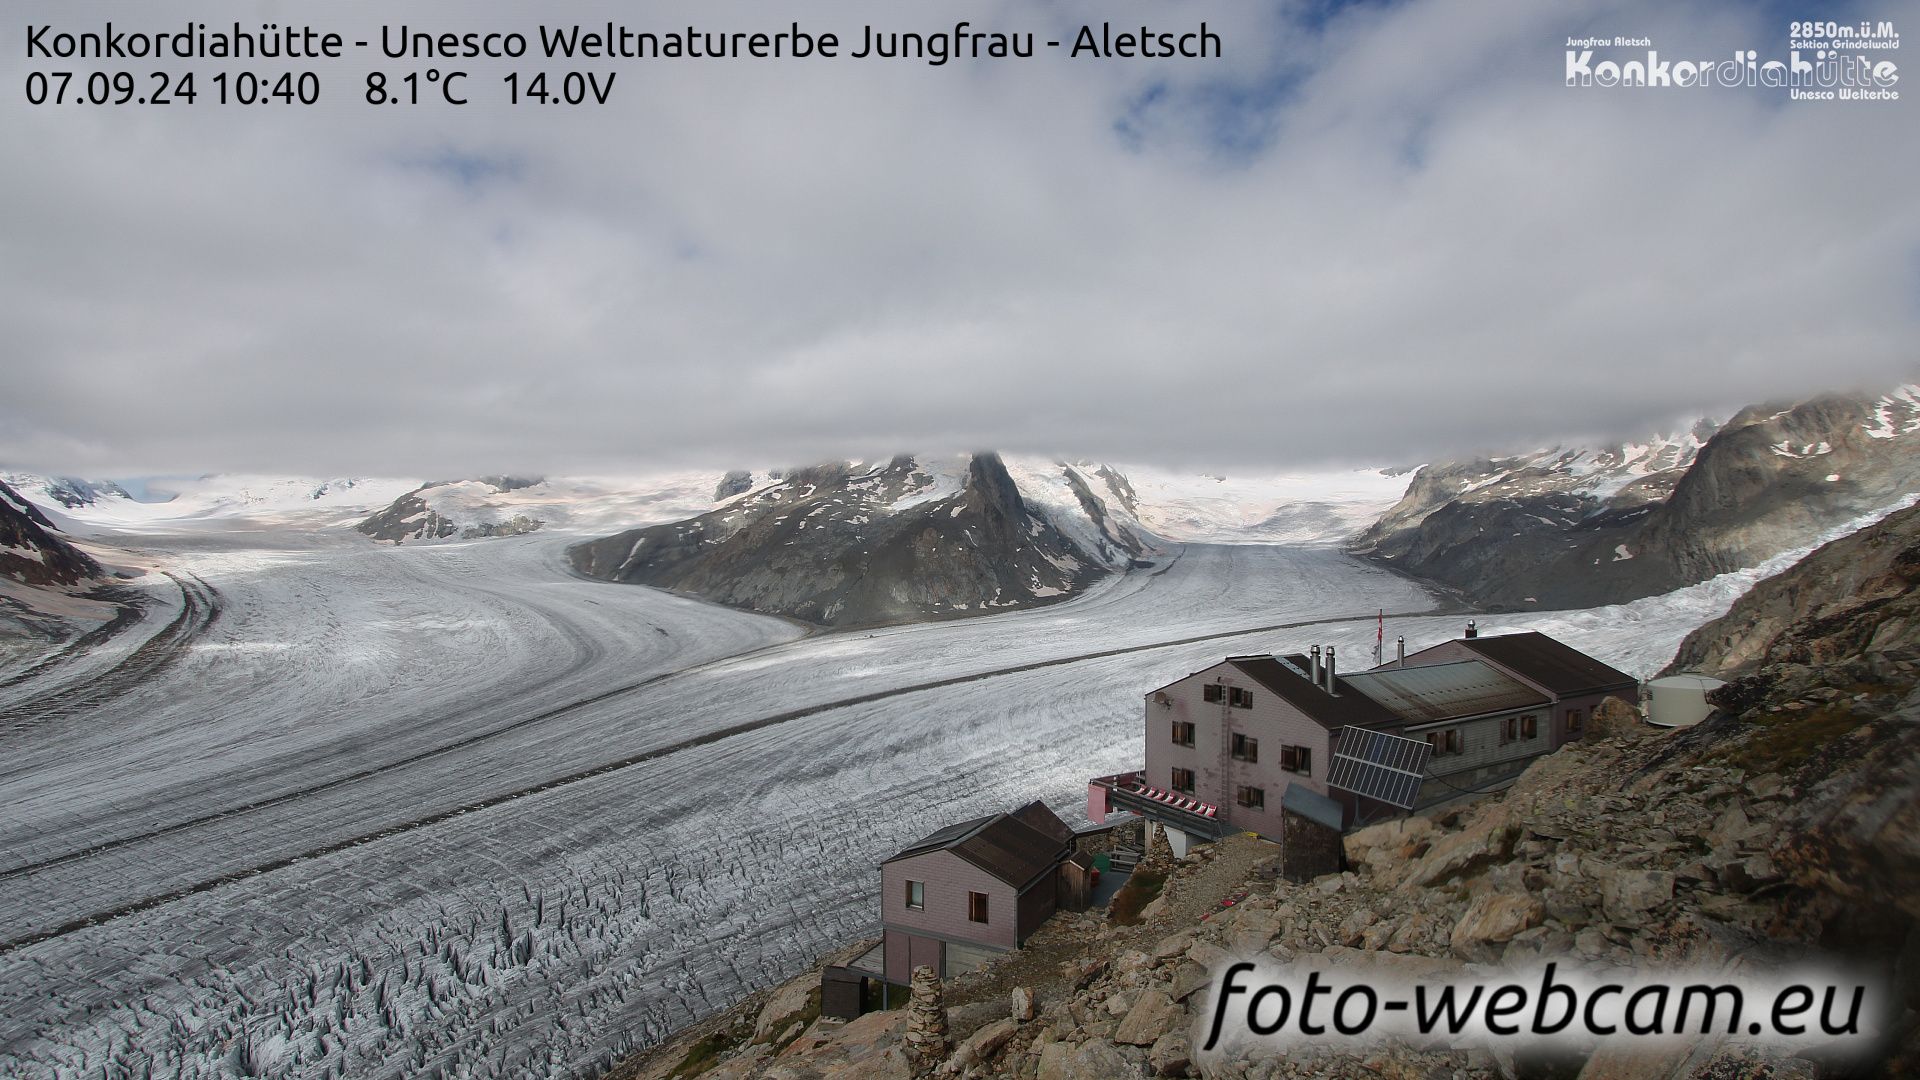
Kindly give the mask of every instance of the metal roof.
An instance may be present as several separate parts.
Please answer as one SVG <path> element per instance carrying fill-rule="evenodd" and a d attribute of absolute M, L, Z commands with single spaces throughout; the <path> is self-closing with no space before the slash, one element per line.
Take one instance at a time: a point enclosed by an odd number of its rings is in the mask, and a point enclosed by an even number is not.
<path fill-rule="evenodd" d="M 1563 698 L 1638 686 L 1635 678 L 1542 633 L 1526 632 L 1461 639 L 1461 643 L 1476 653 Z"/>
<path fill-rule="evenodd" d="M 931 834 L 884 861 L 889 863 L 946 849 L 996 878 L 1022 891 L 1053 868 L 1072 849 L 1071 832 L 1063 842 L 1013 814 L 1002 813 L 950 826 Z"/>
<path fill-rule="evenodd" d="M 928 851 L 947 848 L 991 821 L 996 815 L 988 815 L 945 827 L 923 838 L 884 861 L 890 862 L 920 854 Z"/>
<path fill-rule="evenodd" d="M 1714 689 L 1727 684 L 1724 680 L 1700 674 L 1687 673 L 1661 677 L 1652 680 L 1647 684 L 1652 688 L 1677 688 L 1696 689 L 1704 691 Z"/>
<path fill-rule="evenodd" d="M 1329 694 L 1301 672 L 1308 658 L 1296 655 L 1282 657 L 1266 656 L 1230 657 L 1227 662 L 1323 726 L 1332 729 L 1350 726 L 1373 726 L 1396 723 L 1396 717 L 1370 698 L 1349 692 L 1351 681 L 1356 676 L 1336 675 L 1335 684 L 1338 694 Z"/>
<path fill-rule="evenodd" d="M 1282 808 L 1337 832 L 1344 830 L 1344 810 L 1339 803 L 1298 783 L 1291 783 L 1287 787 L 1281 801 Z"/>
<path fill-rule="evenodd" d="M 1065 844 L 1072 844 L 1074 837 L 1073 830 L 1042 801 L 1036 800 L 1013 812 L 1015 817 L 1058 842 Z"/>
<path fill-rule="evenodd" d="M 1549 704 L 1547 697 L 1480 660 L 1443 664 L 1379 670 L 1341 677 L 1343 684 L 1414 725 Z"/>

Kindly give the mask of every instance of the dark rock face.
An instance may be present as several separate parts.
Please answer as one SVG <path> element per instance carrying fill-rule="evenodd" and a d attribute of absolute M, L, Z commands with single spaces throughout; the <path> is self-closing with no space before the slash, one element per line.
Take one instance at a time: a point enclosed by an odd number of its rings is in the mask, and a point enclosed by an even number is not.
<path fill-rule="evenodd" d="M 1105 562 L 1131 558 L 1140 554 L 1150 546 L 1149 542 L 1108 511 L 1106 502 L 1086 481 L 1078 471 L 1066 468 L 1064 475 L 1083 512 L 1096 528 L 1103 549 L 1099 552 Z M 1108 496 L 1124 509 L 1129 518 L 1137 518 L 1137 496 L 1124 476 L 1105 466 L 1099 466 L 1093 474 L 1106 486 Z"/>
<path fill-rule="evenodd" d="M 438 539 L 453 535 L 460 526 L 430 508 L 419 494 L 436 484 L 429 484 L 399 498 L 382 510 L 370 516 L 355 526 L 356 530 L 377 540 L 399 543 L 409 539 Z"/>
<path fill-rule="evenodd" d="M 31 585 L 72 585 L 102 574 L 102 569 L 92 558 L 74 547 L 59 535 L 56 527 L 29 502 L 4 483 L 0 483 L 0 574 Z"/>
<path fill-rule="evenodd" d="M 1705 669 L 1733 679 L 1708 697 L 1721 712 L 1700 726 L 1701 753 L 1732 761 L 1747 770 L 1749 789 L 1780 789 L 1789 796 L 1780 819 L 1765 832 L 1771 842 L 1760 870 L 1781 876 L 1805 890 L 1795 921 L 1821 929 L 1827 944 L 1884 959 L 1920 951 L 1920 592 L 1920 508 L 1910 508 L 1812 552 L 1793 567 L 1755 587 L 1723 617 L 1700 628 L 1683 643 L 1673 667 Z M 1909 1015 L 1905 1045 L 1906 1073 L 1920 1057 L 1920 1036 Z M 1902 991 L 1910 1000 L 1920 989 L 1908 961 Z M 1737 878 L 1754 878 L 1751 862 Z"/>
<path fill-rule="evenodd" d="M 498 493 L 503 493 L 537 486 L 545 482 L 545 477 L 486 476 L 478 477 L 479 482 L 489 485 Z"/>
<path fill-rule="evenodd" d="M 990 612 L 1053 602 L 1090 585 L 1108 571 L 1097 553 L 1083 551 L 1027 504 L 997 454 L 975 454 L 960 468 L 943 470 L 902 455 L 881 466 L 857 469 L 840 462 L 791 471 L 781 482 L 700 517 L 621 533 L 570 548 L 571 563 L 585 576 L 684 591 L 729 605 L 840 628 L 871 626 Z"/>
<path fill-rule="evenodd" d="M 752 474 L 744 470 L 733 470 L 726 473 L 716 488 L 714 496 L 715 501 L 721 501 L 751 489 L 752 485 Z"/>
<path fill-rule="evenodd" d="M 1402 501 L 1359 539 L 1357 553 L 1463 591 L 1480 603 L 1499 609 L 1597 606 L 1653 595 L 1762 562 L 1860 514 L 1885 506 L 1920 484 L 1920 396 L 1902 391 L 1879 398 L 1826 397 L 1788 407 L 1749 407 L 1720 429 L 1701 428 L 1640 447 L 1574 451 L 1431 465 L 1419 471 Z"/>

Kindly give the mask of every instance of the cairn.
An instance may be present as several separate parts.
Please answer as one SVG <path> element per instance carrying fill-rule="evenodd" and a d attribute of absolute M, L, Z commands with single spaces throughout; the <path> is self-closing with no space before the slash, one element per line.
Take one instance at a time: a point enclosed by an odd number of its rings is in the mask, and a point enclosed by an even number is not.
<path fill-rule="evenodd" d="M 950 1050 L 942 985 L 932 967 L 922 966 L 914 968 L 911 976 L 910 997 L 904 1037 L 905 1050 L 916 1077 L 930 1076 L 938 1065 L 948 1057 Z"/>

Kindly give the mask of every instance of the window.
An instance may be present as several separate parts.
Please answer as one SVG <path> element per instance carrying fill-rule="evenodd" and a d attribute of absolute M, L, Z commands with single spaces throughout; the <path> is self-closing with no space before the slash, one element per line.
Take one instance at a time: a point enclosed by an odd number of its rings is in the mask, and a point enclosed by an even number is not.
<path fill-rule="evenodd" d="M 1503 725 L 1502 742 L 1534 739 L 1537 735 L 1537 721 L 1534 715 L 1506 718 Z"/>
<path fill-rule="evenodd" d="M 1174 745 L 1192 747 L 1195 743 L 1195 726 L 1192 722 L 1178 721 L 1173 721 L 1171 725 L 1171 739 Z"/>
<path fill-rule="evenodd" d="M 1280 767 L 1285 771 L 1311 775 L 1311 763 L 1310 748 L 1302 746 L 1283 746 L 1281 750 Z"/>
<path fill-rule="evenodd" d="M 1234 759 L 1247 762 L 1258 762 L 1258 740 L 1236 732 L 1232 737 L 1232 743 L 1231 754 Z"/>
<path fill-rule="evenodd" d="M 1211 683 L 1203 686 L 1203 701 L 1209 703 L 1217 703 L 1222 700 L 1225 688 L 1221 685 L 1216 683 Z"/>
<path fill-rule="evenodd" d="M 989 898 L 987 894 L 976 892 L 968 892 L 968 916 L 970 921 L 977 923 L 985 924 L 989 922 Z"/>
<path fill-rule="evenodd" d="M 1251 689 L 1235 688 L 1229 688 L 1229 704 L 1231 708 L 1251 709 L 1253 704 L 1253 695 Z"/>
<path fill-rule="evenodd" d="M 1567 712 L 1567 729 L 1570 734 L 1580 734 L 1583 729 L 1583 711 L 1578 709 Z"/>
<path fill-rule="evenodd" d="M 906 908 L 914 910 L 924 910 L 924 883 L 920 881 L 909 880 L 906 882 L 905 897 Z"/>
<path fill-rule="evenodd" d="M 1238 788 L 1237 800 L 1240 806 L 1253 809 L 1264 809 L 1264 791 L 1262 787 L 1242 786 Z"/>
<path fill-rule="evenodd" d="M 1195 787 L 1194 773 L 1190 769 L 1180 768 L 1173 768 L 1171 772 L 1170 785 L 1174 791 L 1189 795 L 1193 794 Z"/>
<path fill-rule="evenodd" d="M 1427 732 L 1426 738 L 1435 756 L 1446 754 L 1456 754 L 1462 752 L 1461 734 L 1458 729 L 1450 729 L 1442 731 Z"/>

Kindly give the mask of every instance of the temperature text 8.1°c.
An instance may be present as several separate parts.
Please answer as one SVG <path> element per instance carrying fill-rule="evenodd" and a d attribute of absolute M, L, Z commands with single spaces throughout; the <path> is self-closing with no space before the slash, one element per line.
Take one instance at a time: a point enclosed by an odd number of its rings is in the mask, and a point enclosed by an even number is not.
<path fill-rule="evenodd" d="M 541 72 L 529 76 L 511 72 L 502 81 L 508 86 L 508 104 L 543 103 L 579 105 L 608 103 L 617 72 L 571 72 L 550 74 Z M 469 72 L 428 69 L 394 78 L 379 70 L 366 76 L 365 100 L 372 105 L 439 103 L 454 105 L 469 105 L 466 83 Z"/>

